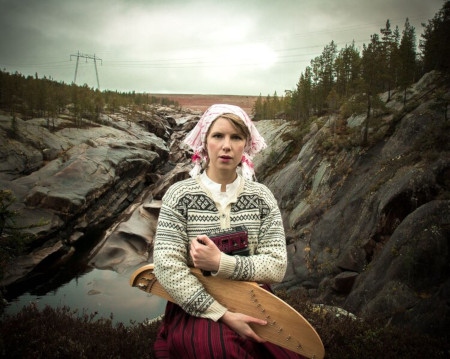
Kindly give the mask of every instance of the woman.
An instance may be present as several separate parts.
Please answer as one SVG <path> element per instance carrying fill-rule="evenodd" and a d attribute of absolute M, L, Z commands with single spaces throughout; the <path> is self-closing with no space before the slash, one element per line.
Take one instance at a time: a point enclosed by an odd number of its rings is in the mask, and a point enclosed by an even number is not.
<path fill-rule="evenodd" d="M 267 187 L 254 181 L 252 156 L 267 146 L 248 116 L 240 107 L 229 105 L 213 105 L 203 115 L 184 142 L 194 150 L 193 160 L 195 165 L 190 173 L 192 177 L 171 186 L 164 196 L 155 239 L 154 254 L 155 276 L 179 305 L 168 303 L 163 323 L 155 344 L 156 358 L 298 358 L 298 355 L 263 340 L 251 328 L 249 324 L 266 325 L 266 321 L 228 310 L 209 295 L 195 276 L 190 273 L 189 267 L 195 267 L 210 272 L 215 276 L 236 280 L 255 281 L 261 283 L 281 282 L 285 273 L 287 260 L 285 237 L 280 213 L 275 198 Z M 245 224 L 248 231 L 249 256 L 228 255 L 223 253 L 206 234 L 219 229 L 225 229 Z"/>

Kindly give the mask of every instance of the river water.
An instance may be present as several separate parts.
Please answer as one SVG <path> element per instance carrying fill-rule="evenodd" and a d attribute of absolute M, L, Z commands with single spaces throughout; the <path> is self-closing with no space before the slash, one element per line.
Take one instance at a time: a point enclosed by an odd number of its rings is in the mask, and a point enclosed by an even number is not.
<path fill-rule="evenodd" d="M 166 301 L 129 285 L 129 278 L 133 271 L 121 274 L 108 270 L 91 269 L 55 289 L 45 292 L 42 287 L 28 291 L 11 300 L 5 310 L 5 314 L 14 314 L 18 312 L 25 306 L 34 303 L 41 309 L 47 305 L 54 308 L 67 306 L 72 310 L 76 310 L 80 313 L 98 313 L 94 318 L 112 318 L 113 323 L 121 322 L 125 325 L 142 322 L 160 316 L 164 311 Z"/>
<path fill-rule="evenodd" d="M 95 268 L 89 265 L 89 259 L 91 255 L 91 251 L 101 236 L 89 237 L 79 245 L 74 255 L 65 263 L 56 267 L 43 268 L 24 283 L 8 288 L 4 296 L 8 303 L 5 309 L 5 314 L 16 315 L 23 307 L 34 303 L 40 310 L 48 305 L 53 308 L 62 307 L 67 307 L 78 312 L 87 314 L 96 313 L 95 319 L 102 318 L 111 318 L 113 323 L 122 323 L 126 325 L 142 322 L 159 317 L 164 312 L 166 300 L 130 286 L 129 280 L 134 271 L 147 263 L 142 263 L 133 268 L 127 268 L 124 273 L 118 273 L 114 271 Z"/>

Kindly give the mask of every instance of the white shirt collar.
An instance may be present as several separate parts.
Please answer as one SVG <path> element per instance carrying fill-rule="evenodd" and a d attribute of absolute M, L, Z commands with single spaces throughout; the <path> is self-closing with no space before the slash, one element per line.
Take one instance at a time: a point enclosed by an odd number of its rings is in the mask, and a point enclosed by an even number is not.
<path fill-rule="evenodd" d="M 234 182 L 230 184 L 226 185 L 226 191 L 221 193 L 221 184 L 212 181 L 207 175 L 205 170 L 200 176 L 200 180 L 208 191 L 210 192 L 214 201 L 219 204 L 224 208 L 231 202 L 236 200 L 236 194 L 239 188 L 242 178 L 239 174 Z"/>
<path fill-rule="evenodd" d="M 207 188 L 207 189 L 213 193 L 221 193 L 221 184 L 212 181 L 207 175 L 205 170 L 200 176 L 200 178 L 203 183 Z M 226 191 L 224 192 L 232 194 L 238 189 L 240 182 L 240 176 L 238 175 L 234 182 L 231 183 L 226 185 Z"/>

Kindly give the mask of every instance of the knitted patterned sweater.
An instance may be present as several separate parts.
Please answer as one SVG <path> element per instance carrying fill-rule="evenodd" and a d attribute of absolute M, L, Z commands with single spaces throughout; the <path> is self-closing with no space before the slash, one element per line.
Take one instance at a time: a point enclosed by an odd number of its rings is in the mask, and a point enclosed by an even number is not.
<path fill-rule="evenodd" d="M 211 194 L 198 178 L 191 178 L 176 183 L 169 188 L 163 198 L 155 239 L 153 256 L 155 268 L 155 275 L 166 290 L 187 313 L 194 316 L 208 318 L 216 321 L 225 314 L 227 309 L 210 296 L 195 276 L 190 273 L 189 267 L 194 266 L 189 254 L 189 243 L 198 235 L 221 229 L 243 225 L 247 226 L 250 256 L 229 255 L 222 253 L 218 272 L 213 274 L 227 279 L 255 281 L 262 283 L 280 282 L 285 274 L 287 259 L 285 236 L 280 213 L 276 200 L 270 190 L 262 184 L 242 179 L 235 196 L 227 207 L 223 208 L 214 202 Z"/>

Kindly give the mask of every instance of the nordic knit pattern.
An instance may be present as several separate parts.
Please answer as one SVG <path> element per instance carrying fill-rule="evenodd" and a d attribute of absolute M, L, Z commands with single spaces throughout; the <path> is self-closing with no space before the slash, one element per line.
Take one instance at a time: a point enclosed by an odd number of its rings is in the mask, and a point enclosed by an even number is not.
<path fill-rule="evenodd" d="M 250 253 L 248 257 L 226 255 L 222 253 L 219 271 L 213 275 L 236 280 L 246 280 L 266 283 L 281 282 L 285 273 L 287 260 L 285 236 L 280 213 L 275 198 L 267 187 L 259 183 L 243 180 L 234 200 L 223 210 L 213 201 L 211 195 L 198 178 L 191 178 L 172 185 L 163 198 L 155 239 L 154 252 L 155 275 L 166 290 L 187 313 L 194 316 L 212 319 L 216 322 L 227 310 L 207 293 L 200 282 L 190 272 L 189 267 L 193 266 L 189 253 L 189 244 L 197 235 L 241 225 L 247 226 Z"/>

